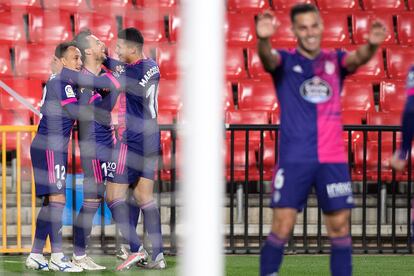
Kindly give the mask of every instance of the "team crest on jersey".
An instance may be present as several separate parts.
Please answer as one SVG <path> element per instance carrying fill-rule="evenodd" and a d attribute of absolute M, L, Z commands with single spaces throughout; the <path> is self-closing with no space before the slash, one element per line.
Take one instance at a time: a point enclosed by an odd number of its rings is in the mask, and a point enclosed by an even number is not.
<path fill-rule="evenodd" d="M 334 74 L 335 70 L 335 65 L 334 63 L 330 61 L 326 61 L 325 64 L 325 72 L 329 75 L 330 75 Z"/>
<path fill-rule="evenodd" d="M 60 190 L 61 190 L 63 186 L 62 181 L 60 180 L 58 180 L 56 184 L 56 185 L 59 191 Z"/>
<path fill-rule="evenodd" d="M 76 97 L 76 96 L 73 89 L 71 85 L 66 85 L 65 88 L 65 92 L 67 97 L 70 98 Z"/>
<path fill-rule="evenodd" d="M 332 88 L 327 82 L 316 76 L 303 82 L 300 88 L 300 93 L 303 98 L 307 101 L 315 104 L 327 102 L 332 96 Z"/>

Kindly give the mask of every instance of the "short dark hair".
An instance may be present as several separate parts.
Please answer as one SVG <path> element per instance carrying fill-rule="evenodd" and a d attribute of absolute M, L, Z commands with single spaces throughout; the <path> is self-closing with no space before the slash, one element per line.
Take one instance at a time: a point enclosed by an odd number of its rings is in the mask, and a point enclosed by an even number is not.
<path fill-rule="evenodd" d="M 299 4 L 295 5 L 291 8 L 290 15 L 291 22 L 294 23 L 294 22 L 296 15 L 304 13 L 311 12 L 319 13 L 318 9 L 315 5 L 306 3 L 301 3 L 303 4 Z"/>
<path fill-rule="evenodd" d="M 118 39 L 123 39 L 129 42 L 140 45 L 141 47 L 144 43 L 144 39 L 141 33 L 138 29 L 131 27 L 130 28 L 126 28 L 122 30 L 118 33 Z"/>
<path fill-rule="evenodd" d="M 67 51 L 69 47 L 73 46 L 74 47 L 78 47 L 75 45 L 77 44 L 72 41 L 68 42 L 63 42 L 57 45 L 57 47 L 55 49 L 55 56 L 58 58 L 62 58 Z"/>
<path fill-rule="evenodd" d="M 78 33 L 74 38 L 73 40 L 76 44 L 76 46 L 80 51 L 82 55 L 82 57 L 81 58 L 84 63 L 86 57 L 85 52 L 86 49 L 90 48 L 90 44 L 88 40 L 87 39 L 88 36 L 92 35 L 92 32 L 88 29 L 84 29 Z"/>

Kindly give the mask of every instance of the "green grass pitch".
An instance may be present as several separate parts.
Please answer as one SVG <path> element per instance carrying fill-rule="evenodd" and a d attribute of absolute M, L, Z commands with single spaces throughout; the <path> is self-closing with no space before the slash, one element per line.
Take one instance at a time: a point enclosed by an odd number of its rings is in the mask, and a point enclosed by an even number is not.
<path fill-rule="evenodd" d="M 407 276 L 414 275 L 414 255 L 355 255 L 353 259 L 354 266 L 353 275 L 357 276 L 361 275 L 366 276 Z M 293 276 L 319 276 L 330 275 L 329 270 L 329 256 L 323 255 L 293 255 L 285 256 L 280 275 Z M 98 263 L 108 266 L 108 270 L 101 272 L 96 272 L 80 273 L 75 275 L 119 275 L 170 276 L 179 275 L 179 257 L 167 257 L 168 269 L 161 271 L 152 271 L 133 268 L 129 271 L 116 273 L 113 268 L 120 263 L 112 256 L 93 256 Z M 258 275 L 258 265 L 259 257 L 247 255 L 232 255 L 226 257 L 225 275 L 232 276 L 253 276 Z M 36 272 L 31 270 L 27 270 L 24 266 L 25 256 L 0 256 L 0 275 L 14 276 L 21 275 L 65 275 L 61 273 L 43 272 Z M 197 272 L 193 273 L 196 276 Z"/>

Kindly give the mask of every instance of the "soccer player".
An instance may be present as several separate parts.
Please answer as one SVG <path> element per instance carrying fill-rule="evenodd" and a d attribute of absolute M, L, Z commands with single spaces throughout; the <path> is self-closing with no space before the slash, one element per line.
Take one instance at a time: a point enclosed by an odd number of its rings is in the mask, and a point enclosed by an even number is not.
<path fill-rule="evenodd" d="M 41 108 L 42 117 L 39 124 L 38 131 L 31 145 L 31 158 L 34 171 L 36 190 L 36 196 L 43 198 L 43 204 L 37 218 L 35 237 L 31 252 L 25 263 L 27 268 L 45 271 L 51 270 L 65 272 L 80 272 L 84 270 L 70 262 L 68 258 L 64 256 L 62 249 L 62 214 L 65 203 L 65 199 L 68 146 L 73 125 L 80 114 L 77 97 L 79 92 L 70 82 L 63 80 L 58 75 L 53 77 L 47 82 L 44 96 L 44 102 Z M 81 53 L 74 43 L 65 42 L 58 45 L 55 51 L 55 55 L 61 61 L 64 66 L 73 70 L 80 71 L 82 64 Z M 43 254 L 43 249 L 47 236 L 50 237 L 52 252 L 49 264 Z M 85 116 L 91 114 L 85 111 Z"/>
<path fill-rule="evenodd" d="M 117 94 L 106 91 L 100 91 L 100 94 L 93 90 L 81 88 L 79 92 L 79 103 L 86 106 L 90 105 L 95 116 L 86 120 L 79 120 L 79 142 L 82 168 L 84 173 L 84 180 L 83 184 L 84 196 L 83 204 L 74 224 L 74 249 L 72 262 L 86 270 L 104 270 L 106 268 L 95 263 L 91 257 L 86 255 L 86 250 L 87 240 L 91 233 L 93 220 L 95 214 L 104 195 L 105 188 L 104 183 L 106 175 L 106 166 L 111 157 L 112 150 L 114 143 L 114 137 L 113 128 L 111 124 L 111 112 L 117 100 Z M 101 41 L 88 30 L 85 30 L 76 35 L 74 41 L 82 53 L 83 68 L 81 72 L 88 76 L 96 76 L 106 73 L 102 68 L 102 63 L 106 59 L 105 48 L 105 44 Z"/>
<path fill-rule="evenodd" d="M 395 170 L 401 171 L 405 168 L 411 147 L 412 141 L 414 134 L 414 66 L 412 66 L 409 71 L 406 83 L 406 93 L 407 97 L 404 110 L 402 117 L 402 142 L 400 148 L 395 152 L 391 161 L 391 165 Z M 414 200 L 412 200 L 411 227 L 411 242 L 414 242 Z"/>
<path fill-rule="evenodd" d="M 163 253 L 161 228 L 159 211 L 153 197 L 154 177 L 160 150 L 160 135 L 157 120 L 157 98 L 158 84 L 160 77 L 158 65 L 151 59 L 144 58 L 143 47 L 144 40 L 141 33 L 136 28 L 129 28 L 119 31 L 116 52 L 120 60 L 107 59 L 103 65 L 116 72 L 95 78 L 93 86 L 97 88 L 115 88 L 124 92 L 120 94 L 120 106 L 118 134 L 120 140 L 116 145 L 112 161 L 108 163 L 108 178 L 106 194 L 106 200 L 114 218 L 124 238 L 129 241 L 131 253 L 123 264 L 118 266 L 116 270 L 124 270 L 141 261 L 146 257 L 144 252 L 140 251 L 141 243 L 135 229 L 129 222 L 129 217 L 125 215 L 128 211 L 125 199 L 129 187 L 133 186 L 133 194 L 143 212 L 145 228 L 148 232 L 152 245 L 152 260 L 147 267 L 151 268 L 162 269 L 166 267 L 166 262 Z M 75 72 L 64 68 L 61 73 L 65 78 L 73 80 L 81 86 L 89 85 L 83 76 Z"/>
<path fill-rule="evenodd" d="M 373 23 L 368 35 L 366 44 L 349 53 L 338 50 L 334 51 L 325 51 L 320 47 L 323 30 L 323 23 L 316 6 L 308 4 L 300 4 L 293 7 L 290 14 L 293 32 L 297 39 L 297 49 L 290 51 L 271 49 L 270 38 L 276 30 L 275 18 L 271 13 L 267 12 L 258 16 L 256 27 L 258 42 L 258 52 L 264 68 L 273 78 L 281 108 L 281 132 L 279 150 L 279 162 L 274 178 L 271 205 L 273 209 L 273 219 L 271 231 L 261 250 L 260 265 L 260 275 L 277 275 L 283 256 L 284 246 L 292 231 L 298 213 L 303 209 L 312 186 L 315 188 L 319 204 L 324 212 L 327 230 L 331 243 L 331 251 L 330 266 L 332 275 L 352 275 L 352 243 L 349 231 L 350 210 L 353 206 L 353 198 L 351 184 L 342 136 L 340 94 L 342 83 L 346 75 L 353 72 L 360 66 L 369 61 L 385 38 L 386 31 L 382 23 L 378 22 Z"/>

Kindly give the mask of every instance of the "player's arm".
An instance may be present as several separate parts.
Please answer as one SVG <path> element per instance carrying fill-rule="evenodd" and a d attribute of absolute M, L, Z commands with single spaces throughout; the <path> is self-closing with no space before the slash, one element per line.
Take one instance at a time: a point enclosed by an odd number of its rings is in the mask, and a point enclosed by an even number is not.
<path fill-rule="evenodd" d="M 281 59 L 279 53 L 272 51 L 272 47 L 270 41 L 270 37 L 275 33 L 276 29 L 276 21 L 274 16 L 269 12 L 264 12 L 263 14 L 259 14 L 257 18 L 256 25 L 256 33 L 258 40 L 257 48 L 259 56 L 264 68 L 268 72 L 273 72 L 280 63 Z"/>
<path fill-rule="evenodd" d="M 106 73 L 100 76 L 93 76 L 84 74 L 67 68 L 63 68 L 61 72 L 61 78 L 63 79 L 70 80 L 78 86 L 94 90 L 97 89 L 103 89 L 108 88 L 112 91 L 115 91 L 121 89 L 121 83 L 110 73 Z"/>
<path fill-rule="evenodd" d="M 60 104 L 62 108 L 66 110 L 70 118 L 76 120 L 81 119 L 83 120 L 93 118 L 93 113 L 92 109 L 88 106 L 80 105 L 75 93 L 71 84 L 64 82 L 60 83 L 57 83 L 56 88 L 60 94 Z"/>
<path fill-rule="evenodd" d="M 123 67 L 127 64 L 109 57 L 107 57 L 103 63 L 103 65 L 107 68 L 112 71 L 119 71 L 118 69 L 121 67 Z"/>
<path fill-rule="evenodd" d="M 387 31 L 383 23 L 379 21 L 375 21 L 372 25 L 369 33 L 367 37 L 367 43 L 361 46 L 357 49 L 351 52 L 346 56 L 344 61 L 344 65 L 348 72 L 352 72 L 357 71 L 358 67 L 366 63 L 373 57 L 380 45 L 385 39 L 387 34 Z"/>

